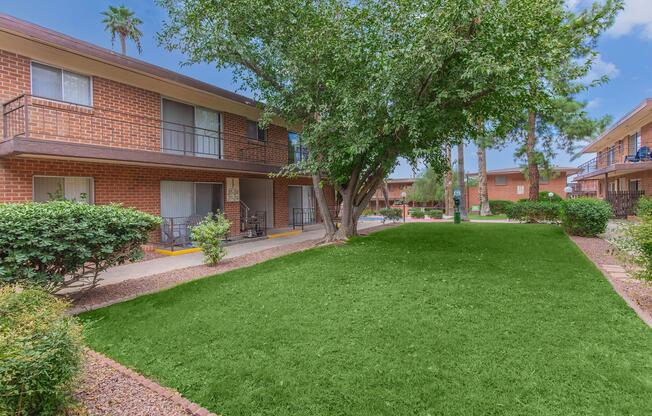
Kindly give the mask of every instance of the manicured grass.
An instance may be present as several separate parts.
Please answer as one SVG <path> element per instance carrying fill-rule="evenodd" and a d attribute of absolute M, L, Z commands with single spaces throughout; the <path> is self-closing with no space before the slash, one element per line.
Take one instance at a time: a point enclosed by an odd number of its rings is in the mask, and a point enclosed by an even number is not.
<path fill-rule="evenodd" d="M 179 391 L 189 399 L 225 415 L 649 415 L 652 408 L 652 331 L 620 300 L 604 277 L 557 227 L 543 225 L 422 223 L 409 224 L 343 244 L 294 254 L 251 267 L 181 285 L 176 288 L 84 314 L 89 346 Z"/>
<path fill-rule="evenodd" d="M 476 220 L 505 220 L 507 219 L 507 215 L 503 214 L 499 214 L 486 216 L 482 216 L 478 214 L 474 213 L 468 213 L 469 219 Z"/>

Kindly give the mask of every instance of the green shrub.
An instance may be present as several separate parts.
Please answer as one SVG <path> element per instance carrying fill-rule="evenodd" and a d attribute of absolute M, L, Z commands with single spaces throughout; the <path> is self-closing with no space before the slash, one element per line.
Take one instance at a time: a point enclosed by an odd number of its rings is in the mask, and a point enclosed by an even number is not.
<path fill-rule="evenodd" d="M 637 203 L 636 210 L 637 217 L 638 216 L 652 216 L 652 197 L 640 197 Z"/>
<path fill-rule="evenodd" d="M 509 219 L 530 223 L 558 223 L 560 219 L 560 203 L 539 201 L 529 201 L 521 201 L 513 204 L 506 213 Z"/>
<path fill-rule="evenodd" d="M 490 209 L 492 213 L 496 215 L 501 214 L 506 214 L 509 209 L 514 203 L 513 201 L 505 200 L 489 200 Z"/>
<path fill-rule="evenodd" d="M 550 191 L 543 191 L 539 192 L 539 201 L 560 202 L 564 199 L 563 198 L 557 194 L 553 192 L 552 191 L 552 197 L 549 197 L 549 193 L 551 193 Z"/>
<path fill-rule="evenodd" d="M 191 240 L 197 246 L 202 249 L 205 257 L 205 263 L 209 265 L 216 265 L 226 254 L 226 250 L 223 245 L 224 240 L 228 234 L 232 223 L 227 219 L 221 211 L 216 214 L 210 214 L 203 219 L 200 223 L 191 228 Z"/>
<path fill-rule="evenodd" d="M 607 226 L 608 221 L 612 215 L 612 210 L 610 204 L 603 200 L 592 198 L 577 198 L 565 201 L 562 205 L 561 217 L 563 226 L 569 234 L 580 236 L 593 237 L 604 232 Z"/>
<path fill-rule="evenodd" d="M 43 203 L 1 204 L 0 209 L 0 282 L 39 286 L 52 293 L 71 285 L 96 285 L 99 273 L 112 266 L 136 259 L 141 255 L 141 245 L 147 242 L 149 234 L 161 223 L 159 218 L 136 210 L 115 205 L 93 205 L 64 201 Z"/>
<path fill-rule="evenodd" d="M 381 210 L 380 208 L 380 213 L 383 217 L 383 221 L 399 221 L 402 217 L 402 210 L 399 208 L 382 208 Z"/>
<path fill-rule="evenodd" d="M 375 211 L 373 209 L 367 208 L 363 210 L 362 215 L 363 216 L 370 216 L 375 215 Z"/>
<path fill-rule="evenodd" d="M 427 214 L 428 217 L 434 219 L 442 219 L 443 217 L 443 211 L 441 210 L 433 210 L 435 209 L 428 211 Z"/>
<path fill-rule="evenodd" d="M 425 218 L 426 214 L 424 210 L 420 209 L 421 208 L 415 209 L 414 208 L 410 210 L 410 216 L 413 218 L 417 219 L 421 219 Z"/>
<path fill-rule="evenodd" d="M 70 399 L 74 381 L 80 367 L 82 347 L 81 329 L 76 319 L 65 315 L 67 304 L 39 289 L 29 289 L 18 291 L 10 284 L 0 288 L 0 414 L 23 415 L 48 415 L 63 414 L 65 405 Z"/>

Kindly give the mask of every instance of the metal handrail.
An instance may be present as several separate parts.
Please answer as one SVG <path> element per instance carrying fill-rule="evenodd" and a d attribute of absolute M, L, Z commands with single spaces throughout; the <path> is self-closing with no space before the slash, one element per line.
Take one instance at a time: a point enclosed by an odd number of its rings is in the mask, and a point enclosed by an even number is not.
<path fill-rule="evenodd" d="M 609 147 L 604 151 L 598 152 L 597 156 L 584 163 L 581 164 L 577 167 L 581 170 L 579 173 L 580 175 L 592 172 L 602 168 L 610 166 L 619 163 L 625 163 L 625 158 L 632 155 L 627 154 L 627 149 L 623 141 Z"/>
<path fill-rule="evenodd" d="M 24 94 L 3 103 L 3 133 L 4 139 L 23 137 L 94 142 L 103 141 L 110 143 L 118 142 L 132 146 L 120 146 L 145 150 L 196 156 L 259 162 L 277 165 L 287 164 L 288 142 L 281 144 L 267 141 L 259 141 L 242 134 L 230 133 L 163 120 L 159 118 L 98 107 L 90 107 L 69 103 L 64 103 L 44 98 Z M 131 143 L 124 139 L 126 135 L 138 138 Z"/>

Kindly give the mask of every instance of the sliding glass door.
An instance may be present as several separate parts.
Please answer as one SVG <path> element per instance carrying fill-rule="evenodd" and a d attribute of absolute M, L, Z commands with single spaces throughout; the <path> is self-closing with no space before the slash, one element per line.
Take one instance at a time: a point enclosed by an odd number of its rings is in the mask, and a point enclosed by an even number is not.
<path fill-rule="evenodd" d="M 162 152 L 167 153 L 214 158 L 223 158 L 223 143 L 221 131 L 221 116 L 218 112 L 201 107 L 197 107 L 167 99 L 162 99 L 161 146 Z"/>

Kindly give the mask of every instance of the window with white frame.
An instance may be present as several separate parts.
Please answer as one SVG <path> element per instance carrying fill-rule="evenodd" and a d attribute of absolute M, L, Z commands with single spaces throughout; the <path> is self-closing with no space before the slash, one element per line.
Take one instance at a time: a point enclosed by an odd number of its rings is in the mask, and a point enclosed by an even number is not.
<path fill-rule="evenodd" d="M 267 129 L 261 129 L 256 121 L 248 120 L 247 123 L 247 129 L 246 134 L 247 138 L 263 142 L 267 139 Z"/>
<path fill-rule="evenodd" d="M 517 185 L 517 187 L 516 191 L 517 195 L 523 195 L 524 193 L 524 185 Z"/>
<path fill-rule="evenodd" d="M 91 89 L 91 77 L 79 74 L 39 63 L 32 62 L 31 69 L 32 91 L 32 95 L 39 97 L 72 103 L 87 106 L 92 106 Z"/>
<path fill-rule="evenodd" d="M 503 186 L 501 185 L 507 185 L 507 177 L 503 175 L 498 175 L 500 176 L 495 176 L 495 180 L 494 178 L 495 185 Z"/>
<path fill-rule="evenodd" d="M 36 202 L 46 202 L 56 200 L 67 200 L 92 204 L 94 201 L 94 185 L 93 178 L 89 177 L 72 177 L 50 176 L 35 176 L 33 179 L 33 200 Z"/>
<path fill-rule="evenodd" d="M 641 139 L 640 132 L 637 132 L 629 136 L 628 141 L 628 155 L 633 156 L 637 153 L 638 150 L 641 146 Z"/>

